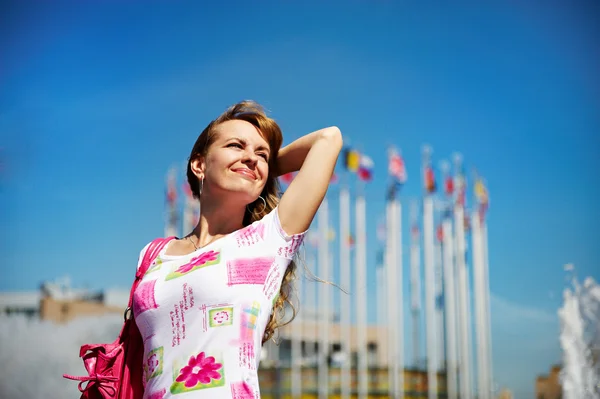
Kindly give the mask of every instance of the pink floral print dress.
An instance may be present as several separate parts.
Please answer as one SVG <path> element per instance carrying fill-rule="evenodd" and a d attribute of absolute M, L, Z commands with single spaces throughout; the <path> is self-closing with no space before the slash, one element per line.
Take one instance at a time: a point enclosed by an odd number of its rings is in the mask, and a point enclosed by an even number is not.
<path fill-rule="evenodd" d="M 169 256 L 162 252 L 149 268 L 134 294 L 134 316 L 144 341 L 144 361 L 143 365 L 145 390 L 144 399 L 159 399 L 170 398 L 259 399 L 260 395 L 257 371 L 260 357 L 262 337 L 282 282 L 284 272 L 302 243 L 305 233 L 287 236 L 281 227 L 276 208 L 262 219 L 185 256 Z M 140 260 L 147 247 L 140 253 Z"/>

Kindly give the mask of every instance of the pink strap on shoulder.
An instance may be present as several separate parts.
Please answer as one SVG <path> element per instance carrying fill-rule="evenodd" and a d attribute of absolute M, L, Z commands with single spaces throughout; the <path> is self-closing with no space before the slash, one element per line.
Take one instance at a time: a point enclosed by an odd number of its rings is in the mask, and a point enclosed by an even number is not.
<path fill-rule="evenodd" d="M 173 237 L 162 238 L 158 238 L 152 241 L 145 252 L 139 267 L 136 272 L 135 280 L 131 288 L 129 300 L 128 305 L 128 309 L 132 309 L 133 301 L 133 295 L 136 288 L 142 278 L 152 263 L 158 255 L 170 241 L 177 237 L 171 236 Z"/>

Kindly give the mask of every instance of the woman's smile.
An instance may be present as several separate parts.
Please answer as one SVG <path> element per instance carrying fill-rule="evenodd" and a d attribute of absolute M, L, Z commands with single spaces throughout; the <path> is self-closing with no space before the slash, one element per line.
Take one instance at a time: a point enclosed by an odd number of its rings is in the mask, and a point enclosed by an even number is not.
<path fill-rule="evenodd" d="M 257 180 L 256 179 L 256 174 L 251 170 L 247 168 L 239 168 L 232 170 L 235 172 L 253 181 Z"/>

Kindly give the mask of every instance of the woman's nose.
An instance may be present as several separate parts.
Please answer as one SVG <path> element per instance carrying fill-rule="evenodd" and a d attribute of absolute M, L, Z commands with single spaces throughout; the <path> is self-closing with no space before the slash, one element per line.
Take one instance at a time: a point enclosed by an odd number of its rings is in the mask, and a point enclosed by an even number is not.
<path fill-rule="evenodd" d="M 258 156 L 252 151 L 245 151 L 244 161 L 249 163 L 256 164 L 258 161 Z"/>

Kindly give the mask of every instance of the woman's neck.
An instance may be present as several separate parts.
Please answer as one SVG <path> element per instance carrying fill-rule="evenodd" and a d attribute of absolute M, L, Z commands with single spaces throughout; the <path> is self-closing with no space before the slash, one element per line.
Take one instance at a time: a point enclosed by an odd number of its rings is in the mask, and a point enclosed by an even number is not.
<path fill-rule="evenodd" d="M 243 227 L 243 220 L 245 208 L 238 209 L 240 205 L 234 206 L 229 206 L 225 203 L 216 203 L 212 201 L 207 201 L 201 204 L 201 211 L 199 221 L 193 233 L 198 239 L 198 245 L 202 247 L 207 245 L 214 240 L 231 233 Z"/>

